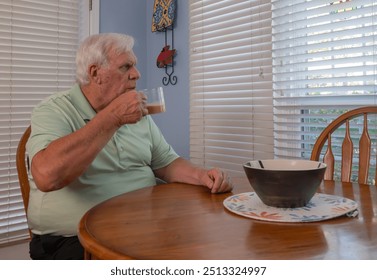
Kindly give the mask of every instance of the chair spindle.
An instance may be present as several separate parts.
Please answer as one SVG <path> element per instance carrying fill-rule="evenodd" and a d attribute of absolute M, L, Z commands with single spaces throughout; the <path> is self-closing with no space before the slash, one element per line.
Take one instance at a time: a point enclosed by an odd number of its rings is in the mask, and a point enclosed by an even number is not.
<path fill-rule="evenodd" d="M 371 150 L 371 140 L 369 136 L 368 130 L 368 126 L 367 115 L 365 112 L 364 116 L 364 120 L 363 131 L 360 139 L 359 146 L 359 170 L 358 179 L 359 183 L 366 184 L 368 179 L 369 170 L 369 166 Z"/>
<path fill-rule="evenodd" d="M 333 180 L 334 172 L 334 161 L 335 163 L 334 157 L 331 146 L 331 134 L 328 135 L 327 144 L 327 149 L 324 155 L 323 160 L 323 161 L 327 166 L 324 176 L 324 179 L 327 180 Z"/>
<path fill-rule="evenodd" d="M 352 170 L 353 152 L 353 144 L 352 140 L 350 136 L 350 130 L 349 119 L 347 119 L 346 122 L 346 130 L 344 139 L 342 145 L 342 152 L 341 173 L 341 181 L 346 182 L 350 182 Z"/>

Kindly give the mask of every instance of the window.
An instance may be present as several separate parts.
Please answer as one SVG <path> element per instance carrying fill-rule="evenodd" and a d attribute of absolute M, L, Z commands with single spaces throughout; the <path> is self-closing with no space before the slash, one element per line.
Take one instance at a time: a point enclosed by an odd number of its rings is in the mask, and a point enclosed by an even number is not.
<path fill-rule="evenodd" d="M 77 46 L 81 37 L 88 35 L 89 25 L 84 23 L 88 22 L 88 1 L 68 0 L 46 0 L 22 1 L 2 0 L 0 4 L 0 118 L 0 244 L 26 238 L 28 234 L 25 214 L 20 191 L 15 163 L 15 154 L 20 137 L 30 122 L 30 114 L 35 105 L 47 96 L 57 91 L 69 88 L 75 80 L 75 54 Z"/>
<path fill-rule="evenodd" d="M 310 158 L 311 151 L 316 138 L 329 123 L 340 114 L 352 108 L 377 104 L 376 84 L 377 48 L 377 5 L 377 1 L 368 0 L 360 1 L 347 0 L 335 1 L 281 1 L 272 1 L 273 82 L 274 88 L 274 100 L 275 146 L 274 153 L 276 157 Z M 355 120 L 351 125 L 355 146 L 354 154 L 358 154 L 358 140 L 363 129 L 361 120 Z M 331 141 L 338 146 L 333 148 L 336 157 L 340 157 L 343 133 Z M 372 140 L 372 158 L 376 159 L 376 133 L 369 133 Z M 376 131 L 376 120 L 369 119 L 369 129 Z M 375 170 L 369 170 L 373 175 Z"/>
<path fill-rule="evenodd" d="M 352 108 L 377 104 L 376 84 L 377 58 L 376 33 L 377 19 L 377 1 L 370 0 L 358 1 L 353 0 L 327 1 L 295 0 L 271 0 L 226 1 L 190 0 L 190 92 L 191 96 L 190 129 L 190 155 L 195 162 L 208 166 L 219 166 L 237 173 L 242 172 L 242 163 L 250 159 L 276 158 L 309 158 L 316 138 L 328 123 L 340 114 Z M 376 158 L 377 137 L 375 133 L 377 120 L 370 119 L 369 125 L 373 148 L 372 157 Z M 363 131 L 355 119 L 353 131 Z M 355 154 L 358 148 L 355 144 Z"/>
<path fill-rule="evenodd" d="M 273 157 L 273 132 L 271 34 L 271 2 L 266 0 L 242 1 L 210 1 L 190 0 L 190 7 L 190 110 L 190 157 L 193 162 L 208 167 L 221 167 L 233 175 L 239 175 L 242 171 L 242 164 L 255 158 L 262 159 Z"/>

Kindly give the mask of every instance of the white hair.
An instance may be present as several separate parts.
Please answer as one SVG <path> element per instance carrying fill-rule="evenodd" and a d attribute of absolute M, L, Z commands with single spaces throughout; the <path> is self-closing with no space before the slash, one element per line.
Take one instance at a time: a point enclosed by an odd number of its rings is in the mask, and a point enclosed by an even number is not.
<path fill-rule="evenodd" d="M 111 50 L 118 54 L 131 51 L 134 45 L 134 41 L 133 37 L 128 35 L 115 33 L 102 33 L 90 36 L 83 41 L 78 50 L 76 56 L 76 80 L 79 85 L 85 85 L 89 83 L 88 72 L 88 67 L 93 64 L 102 65 L 107 65 L 108 61 L 108 55 Z"/>

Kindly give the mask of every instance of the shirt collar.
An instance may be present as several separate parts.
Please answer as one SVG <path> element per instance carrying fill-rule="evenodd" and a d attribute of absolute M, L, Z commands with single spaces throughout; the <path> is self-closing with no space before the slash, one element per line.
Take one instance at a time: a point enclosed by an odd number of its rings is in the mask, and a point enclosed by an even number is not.
<path fill-rule="evenodd" d="M 73 105 L 77 110 L 84 120 L 86 122 L 90 121 L 96 114 L 96 113 L 82 92 L 78 84 L 75 84 L 72 88 L 70 92 L 70 94 Z"/>

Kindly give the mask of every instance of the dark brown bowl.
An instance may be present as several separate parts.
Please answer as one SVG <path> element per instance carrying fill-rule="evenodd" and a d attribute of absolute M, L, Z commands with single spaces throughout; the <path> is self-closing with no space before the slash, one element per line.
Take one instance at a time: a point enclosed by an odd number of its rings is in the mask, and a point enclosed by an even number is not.
<path fill-rule="evenodd" d="M 326 169 L 326 164 L 320 162 L 307 160 L 296 160 L 274 159 L 268 160 L 260 160 L 250 161 L 244 164 L 243 167 L 251 186 L 263 203 L 269 206 L 284 208 L 290 208 L 303 207 L 311 200 L 321 183 Z"/>

